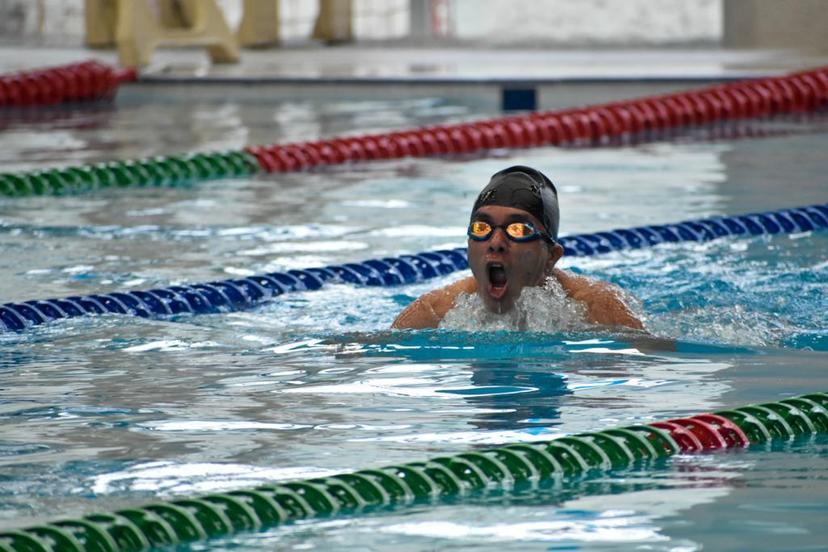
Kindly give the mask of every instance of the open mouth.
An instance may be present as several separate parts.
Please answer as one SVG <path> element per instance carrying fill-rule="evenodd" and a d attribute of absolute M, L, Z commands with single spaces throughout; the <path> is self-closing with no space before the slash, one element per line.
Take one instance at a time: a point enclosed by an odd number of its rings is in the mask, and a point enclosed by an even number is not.
<path fill-rule="evenodd" d="M 508 282 L 507 274 L 503 265 L 499 263 L 491 263 L 487 265 L 489 285 L 488 286 L 488 291 L 491 296 L 496 299 L 500 299 L 505 293 L 507 288 Z"/>

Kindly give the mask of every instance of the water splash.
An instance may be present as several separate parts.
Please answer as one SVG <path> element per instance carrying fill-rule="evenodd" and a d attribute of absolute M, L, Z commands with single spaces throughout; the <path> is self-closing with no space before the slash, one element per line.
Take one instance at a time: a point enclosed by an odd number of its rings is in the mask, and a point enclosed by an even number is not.
<path fill-rule="evenodd" d="M 569 298 L 557 279 L 549 277 L 543 286 L 524 288 L 513 309 L 506 313 L 498 314 L 488 310 L 478 294 L 460 294 L 455 301 L 455 307 L 447 313 L 440 325 L 440 329 L 447 329 L 471 331 L 512 331 L 516 330 L 549 333 L 584 330 L 592 326 L 586 321 L 586 308 L 584 304 Z"/>

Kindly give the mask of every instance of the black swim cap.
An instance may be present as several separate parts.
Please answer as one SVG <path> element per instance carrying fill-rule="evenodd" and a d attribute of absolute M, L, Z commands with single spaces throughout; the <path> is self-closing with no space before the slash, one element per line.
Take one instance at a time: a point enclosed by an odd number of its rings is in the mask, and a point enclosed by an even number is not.
<path fill-rule="evenodd" d="M 496 205 L 517 208 L 527 211 L 541 221 L 546 229 L 548 237 L 553 240 L 557 240 L 559 224 L 559 209 L 556 189 L 552 182 L 538 170 L 525 166 L 518 165 L 506 168 L 494 174 L 486 187 L 482 190 L 474 204 L 472 212 L 472 218 L 479 208 L 489 205 Z"/>

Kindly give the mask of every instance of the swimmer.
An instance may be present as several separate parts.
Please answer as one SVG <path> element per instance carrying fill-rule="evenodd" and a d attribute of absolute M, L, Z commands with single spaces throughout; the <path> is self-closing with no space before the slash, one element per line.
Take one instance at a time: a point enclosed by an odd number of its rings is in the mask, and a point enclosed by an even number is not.
<path fill-rule="evenodd" d="M 460 294 L 477 294 L 489 312 L 502 315 L 513 309 L 524 287 L 544 286 L 550 279 L 557 280 L 569 299 L 582 303 L 588 323 L 606 326 L 617 326 L 643 330 L 644 326 L 624 301 L 621 290 L 611 284 L 561 270 L 555 266 L 564 254 L 563 247 L 557 242 L 559 215 L 557 192 L 551 181 L 538 170 L 524 166 L 512 166 L 493 175 L 489 183 L 480 193 L 473 207 L 468 232 L 468 260 L 473 275 L 421 296 L 400 313 L 391 326 L 396 329 L 436 328 L 451 309 Z"/>

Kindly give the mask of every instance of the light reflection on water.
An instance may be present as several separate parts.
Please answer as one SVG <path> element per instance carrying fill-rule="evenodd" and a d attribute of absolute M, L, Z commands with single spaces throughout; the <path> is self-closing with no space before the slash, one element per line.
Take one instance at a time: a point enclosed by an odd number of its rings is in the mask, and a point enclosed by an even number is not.
<path fill-rule="evenodd" d="M 112 316 L 64 321 L 19 335 L 0 335 L 0 464 L 3 474 L 0 526 L 16 527 L 81 511 L 108 510 L 151 499 L 401 462 L 521 440 L 528 441 L 778 398 L 825 388 L 825 234 L 674 245 L 563 262 L 569 268 L 615 282 L 637 296 L 652 337 L 596 331 L 540 332 L 387 331 L 396 313 L 415 297 L 462 274 L 402 288 L 366 290 L 338 284 L 313 293 L 296 293 L 251 311 L 153 321 Z M 742 142 L 645 144 L 623 149 L 581 150 L 546 148 L 465 159 L 402 160 L 162 189 L 116 190 L 76 197 L 0 200 L 0 296 L 6 301 L 163 286 L 462 245 L 469 205 L 488 175 L 508 164 L 534 164 L 551 175 L 561 191 L 564 233 L 576 233 L 825 201 L 821 148 L 825 134 Z M 460 547 L 525 550 L 581 547 L 623 550 L 640 545 L 659 550 L 725 549 L 734 535 L 753 549 L 779 549 L 781 535 L 795 535 L 804 548 L 820 528 L 825 492 L 824 441 L 787 444 L 788 449 L 693 457 L 535 490 L 475 498 L 464 504 L 417 506 L 372 517 L 303 523 L 215 544 L 211 548 L 418 549 Z M 174 151 L 298 139 L 354 129 L 354 121 L 409 126 L 469 116 L 468 108 L 419 101 L 401 105 L 284 106 L 194 107 L 183 126 L 168 109 L 143 114 L 140 108 L 84 113 L 57 124 L 66 132 L 49 141 L 41 129 L 23 128 L 3 136 L 5 169 Z M 783 187 L 767 178 L 790 143 L 798 164 L 788 167 Z M 142 115 L 156 127 L 149 136 Z"/>

